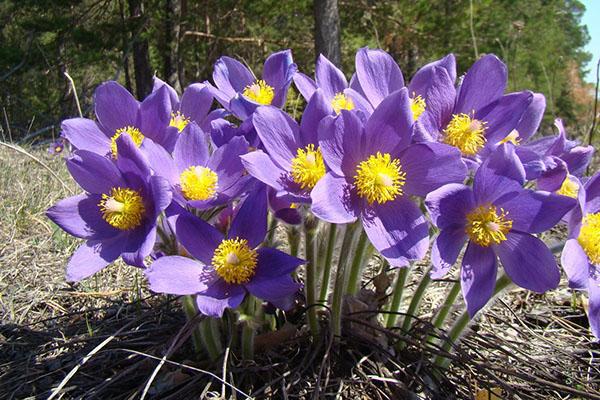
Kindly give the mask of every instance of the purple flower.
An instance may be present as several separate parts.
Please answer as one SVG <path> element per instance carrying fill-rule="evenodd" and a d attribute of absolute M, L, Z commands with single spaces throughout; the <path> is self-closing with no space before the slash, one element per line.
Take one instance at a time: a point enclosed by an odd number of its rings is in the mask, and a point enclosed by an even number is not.
<path fill-rule="evenodd" d="M 469 314 L 473 316 L 488 302 L 494 290 L 497 270 L 497 257 L 501 261 L 507 275 L 519 286 L 539 293 L 556 287 L 560 279 L 560 273 L 553 255 L 543 242 L 531 234 L 544 232 L 553 227 L 574 204 L 574 199 L 546 192 L 526 190 L 521 187 L 524 180 L 524 169 L 515 154 L 513 145 L 503 144 L 480 166 L 475 175 L 472 189 L 462 184 L 449 184 L 427 195 L 425 203 L 433 222 L 441 230 L 432 247 L 433 278 L 439 278 L 446 274 L 455 262 L 465 243 L 468 242 L 461 269 L 461 286 Z"/>
<path fill-rule="evenodd" d="M 274 217 L 279 219 L 288 224 L 293 225 L 299 225 L 303 220 L 303 214 L 299 211 L 297 203 L 293 202 L 284 192 L 278 192 L 271 187 L 267 187 L 267 192 L 269 209 L 273 212 Z"/>
<path fill-rule="evenodd" d="M 174 200 L 183 205 L 187 205 L 199 209 L 205 209 L 225 204 L 239 196 L 245 189 L 251 177 L 246 175 L 239 156 L 248 152 L 248 144 L 243 137 L 236 137 L 210 154 L 206 134 L 193 122 L 188 124 L 178 136 L 172 156 L 160 146 L 150 142 L 146 145 L 146 153 L 155 172 L 167 179 L 173 192 Z"/>
<path fill-rule="evenodd" d="M 374 247 L 395 266 L 404 266 L 411 260 L 423 258 L 428 248 L 428 224 L 418 206 L 410 196 L 423 196 L 447 183 L 462 182 L 466 174 L 466 169 L 458 151 L 453 147 L 438 143 L 411 144 L 413 121 L 407 89 L 403 88 L 387 97 L 378 106 L 365 124 L 353 113 L 344 110 L 337 118 L 329 116 L 322 121 L 319 128 L 320 146 L 324 159 L 330 170 L 317 184 L 311 192 L 312 210 L 316 216 L 330 223 L 350 223 L 360 218 L 367 234 Z"/>
<path fill-rule="evenodd" d="M 244 200 L 233 219 L 227 237 L 203 220 L 183 215 L 178 218 L 176 224 L 176 235 L 187 251 L 198 260 L 176 256 L 159 258 L 145 273 L 150 283 L 150 289 L 156 292 L 180 295 L 189 295 L 196 294 L 198 307 L 203 314 L 216 317 L 221 317 L 225 308 L 234 308 L 240 305 L 247 293 L 269 302 L 282 309 L 291 307 L 291 298 L 302 287 L 289 275 L 304 261 L 275 249 L 263 247 L 257 248 L 263 241 L 267 230 L 266 190 L 257 188 Z"/>
<path fill-rule="evenodd" d="M 94 274 L 121 256 L 127 264 L 144 267 L 144 258 L 151 254 L 156 238 L 156 226 L 157 216 L 171 203 L 171 194 L 167 181 L 157 176 L 152 176 L 149 164 L 128 135 L 124 135 L 115 141 L 120 155 L 115 162 L 90 151 L 79 150 L 66 162 L 69 172 L 86 193 L 62 200 L 47 211 L 47 216 L 69 234 L 81 238 L 86 239 L 86 243 L 79 247 L 69 261 L 67 268 L 67 280 L 78 281 Z"/>
<path fill-rule="evenodd" d="M 589 306 L 588 315 L 592 332 L 596 338 L 600 341 L 600 173 L 596 173 L 584 186 L 584 190 L 578 190 L 578 206 L 568 216 L 569 235 L 561 256 L 561 263 L 569 280 L 569 286 L 573 288 L 587 290 L 589 298 Z"/>
<path fill-rule="evenodd" d="M 284 112 L 274 107 L 268 106 L 258 107 L 253 116 L 253 124 L 267 153 L 260 150 L 255 151 L 242 156 L 242 161 L 249 174 L 276 190 L 287 194 L 291 201 L 306 203 L 310 202 L 310 192 L 317 183 L 326 173 L 326 168 L 318 141 L 317 133 L 319 124 L 323 117 L 329 115 L 328 106 L 319 88 L 311 98 L 304 112 L 300 126 Z"/>
<path fill-rule="evenodd" d="M 48 148 L 48 154 L 53 155 L 57 155 L 61 154 L 64 150 L 65 146 L 65 142 L 62 138 L 58 138 L 58 139 L 51 143 L 49 147 Z"/>
<path fill-rule="evenodd" d="M 237 117 L 242 120 L 248 119 L 259 105 L 272 105 L 279 108 L 283 107 L 286 101 L 288 88 L 298 67 L 293 62 L 291 50 L 284 50 L 270 55 L 265 61 L 261 80 L 257 78 L 248 68 L 238 61 L 232 58 L 223 56 L 214 65 L 213 79 L 217 88 L 212 88 L 215 98 L 222 104 L 224 108 L 230 111 Z"/>
<path fill-rule="evenodd" d="M 315 81 L 301 72 L 296 72 L 293 77 L 295 85 L 307 102 L 310 100 L 317 89 L 321 89 L 323 96 L 328 107 L 328 114 L 338 114 L 343 110 L 360 110 L 366 115 L 371 115 L 373 108 L 361 93 L 357 92 L 353 87 L 348 85 L 346 78 L 341 70 L 340 70 L 324 56 L 320 54 L 316 62 L 315 75 Z"/>
<path fill-rule="evenodd" d="M 63 121 L 61 125 L 61 135 L 71 143 L 76 149 L 89 151 L 102 155 L 112 154 L 113 158 L 117 157 L 116 139 L 126 133 L 133 141 L 137 147 L 143 146 L 146 137 L 158 142 L 164 137 L 166 129 L 169 125 L 171 116 L 171 104 L 167 88 L 163 87 L 154 92 L 140 103 L 124 88 L 116 82 L 110 81 L 102 84 L 95 90 L 95 111 L 98 122 L 84 118 L 74 118 Z"/>
<path fill-rule="evenodd" d="M 153 139 L 170 152 L 172 152 L 175 143 L 180 132 L 191 122 L 195 122 L 203 131 L 210 132 L 212 121 L 223 118 L 229 114 L 223 109 L 218 109 L 210 111 L 214 98 L 212 93 L 212 89 L 208 83 L 198 83 L 190 85 L 185 89 L 180 100 L 176 91 L 168 84 L 154 76 L 153 92 L 159 91 L 164 85 L 168 91 L 171 104 L 171 116 L 169 125 L 164 131 L 164 137 Z"/>

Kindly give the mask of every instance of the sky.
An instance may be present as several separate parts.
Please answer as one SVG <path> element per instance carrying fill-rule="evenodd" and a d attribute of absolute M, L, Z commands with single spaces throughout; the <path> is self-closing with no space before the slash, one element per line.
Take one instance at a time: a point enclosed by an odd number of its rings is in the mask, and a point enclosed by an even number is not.
<path fill-rule="evenodd" d="M 587 51 L 593 55 L 592 61 L 588 63 L 587 68 L 589 71 L 586 77 L 586 82 L 595 83 L 596 76 L 596 68 L 600 55 L 600 0 L 582 0 L 582 2 L 586 8 L 583 18 L 583 24 L 586 25 L 591 39 L 586 48 Z"/>

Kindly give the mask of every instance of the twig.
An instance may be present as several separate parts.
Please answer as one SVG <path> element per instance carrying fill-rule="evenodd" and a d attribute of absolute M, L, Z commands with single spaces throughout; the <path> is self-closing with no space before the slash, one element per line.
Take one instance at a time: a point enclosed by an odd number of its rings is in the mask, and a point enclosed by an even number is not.
<path fill-rule="evenodd" d="M 10 129 L 10 124 L 8 118 L 5 107 L 3 107 L 3 112 L 7 129 L 8 134 L 9 136 L 9 140 L 11 143 L 13 142 L 11 128 Z"/>
<path fill-rule="evenodd" d="M 477 44 L 474 27 L 473 16 L 474 13 L 473 8 L 473 2 L 474 1 L 470 0 L 470 16 L 469 23 L 470 29 L 473 45 L 475 55 L 475 59 L 478 59 L 479 57 L 478 49 Z"/>
<path fill-rule="evenodd" d="M 592 119 L 592 124 L 589 132 L 588 141 L 588 145 L 591 146 L 593 141 L 593 136 L 595 129 L 598 116 L 597 110 L 600 80 L 600 58 L 597 64 L 596 73 L 595 96 L 594 101 L 594 105 Z M 591 162 L 587 168 L 587 172 L 589 175 L 591 165 Z"/>
<path fill-rule="evenodd" d="M 64 74 L 69 81 L 71 85 L 73 91 L 74 97 L 78 111 L 80 117 L 83 118 L 83 115 L 78 96 L 76 88 L 74 81 L 70 75 L 69 76 L 68 72 L 64 72 Z"/>

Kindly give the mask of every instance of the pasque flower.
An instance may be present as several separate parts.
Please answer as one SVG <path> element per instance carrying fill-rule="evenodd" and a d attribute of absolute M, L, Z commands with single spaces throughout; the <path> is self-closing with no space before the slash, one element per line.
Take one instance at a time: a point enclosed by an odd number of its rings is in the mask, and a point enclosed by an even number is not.
<path fill-rule="evenodd" d="M 316 216 L 330 223 L 350 223 L 360 218 L 367 234 L 374 247 L 395 266 L 404 266 L 411 260 L 423 258 L 428 248 L 428 224 L 418 206 L 410 196 L 424 196 L 431 191 L 449 182 L 462 182 L 466 174 L 466 168 L 457 149 L 441 143 L 429 143 L 411 144 L 413 121 L 407 89 L 403 88 L 393 93 L 383 100 L 364 124 L 355 113 L 343 110 L 338 117 L 327 116 L 321 123 L 319 129 L 319 144 L 325 161 L 330 170 L 316 185 L 311 192 L 312 210 Z"/>
<path fill-rule="evenodd" d="M 61 125 L 61 135 L 65 138 L 77 149 L 90 151 L 102 155 L 110 155 L 114 158 L 118 157 L 116 141 L 120 136 L 125 134 L 131 138 L 137 147 L 143 147 L 146 138 L 160 142 L 165 134 L 165 130 L 169 126 L 171 115 L 171 104 L 168 91 L 164 86 L 154 92 L 140 103 L 121 85 L 113 81 L 109 81 L 100 85 L 95 92 L 95 110 L 97 121 L 85 118 L 74 118 L 65 120 Z"/>
<path fill-rule="evenodd" d="M 569 230 L 568 239 L 562 252 L 561 263 L 569 279 L 569 286 L 576 289 L 587 290 L 589 298 L 589 306 L 588 315 L 592 332 L 596 338 L 600 341 L 600 173 L 596 173 L 578 192 L 577 201 L 578 205 L 567 216 Z M 574 178 L 576 183 L 581 186 L 578 180 Z"/>
<path fill-rule="evenodd" d="M 305 261 L 272 248 L 258 247 L 264 240 L 267 228 L 267 200 L 264 185 L 259 186 L 242 202 L 234 216 L 227 235 L 223 235 L 220 231 L 203 220 L 187 215 L 178 216 L 176 224 L 176 236 L 187 252 L 197 259 L 175 256 L 163 257 L 155 261 L 145 272 L 152 290 L 156 292 L 183 295 L 196 295 L 198 308 L 205 315 L 221 317 L 225 308 L 234 308 L 241 304 L 247 293 L 269 302 L 282 309 L 290 308 L 292 296 L 302 287 L 289 274 Z"/>
<path fill-rule="evenodd" d="M 541 240 L 533 235 L 551 229 L 574 205 L 575 201 L 571 198 L 550 193 L 523 189 L 525 173 L 522 165 L 516 156 L 512 145 L 503 144 L 480 166 L 474 177 L 473 188 L 460 184 L 448 184 L 427 195 L 425 204 L 434 223 L 441 230 L 432 247 L 433 278 L 439 278 L 446 274 L 455 262 L 464 245 L 468 242 L 462 262 L 460 278 L 462 291 L 471 317 L 486 304 L 494 291 L 497 269 L 497 258 L 499 258 L 507 275 L 519 286 L 539 293 L 557 287 L 561 275 L 552 253 Z"/>
<path fill-rule="evenodd" d="M 123 135 L 115 140 L 119 156 L 115 162 L 107 158 L 86 150 L 78 150 L 67 162 L 67 167 L 73 177 L 86 193 L 62 200 L 47 211 L 47 216 L 69 234 L 87 240 L 77 250 L 70 259 L 67 268 L 67 280 L 72 281 L 79 281 L 97 272 L 120 256 L 128 264 L 144 268 L 144 258 L 151 254 L 156 238 L 156 226 L 157 216 L 171 203 L 171 192 L 167 181 L 159 176 L 153 176 L 147 160 L 128 135 Z"/>

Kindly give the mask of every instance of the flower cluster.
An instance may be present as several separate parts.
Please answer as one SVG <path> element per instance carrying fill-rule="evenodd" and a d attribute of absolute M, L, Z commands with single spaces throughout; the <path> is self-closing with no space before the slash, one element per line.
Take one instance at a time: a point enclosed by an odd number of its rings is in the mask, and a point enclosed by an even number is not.
<path fill-rule="evenodd" d="M 302 224 L 314 231 L 314 223 L 333 232 L 331 250 L 336 249 L 335 225 L 346 224 L 346 232 L 359 232 L 362 239 L 357 246 L 350 234 L 342 249 L 356 249 L 339 255 L 337 279 L 344 279 L 344 260 L 355 257 L 357 265 L 365 264 L 373 249 L 392 267 L 403 268 L 425 258 L 431 246 L 432 279 L 443 278 L 461 258 L 460 283 L 469 315 L 473 316 L 493 297 L 499 265 L 514 284 L 539 293 L 558 287 L 561 272 L 552 252 L 538 236 L 566 220 L 570 233 L 562 254 L 562 264 L 572 287 L 589 291 L 592 332 L 600 337 L 600 175 L 583 178 L 594 150 L 567 139 L 562 120 L 556 120 L 557 135 L 535 137 L 546 107 L 543 95 L 526 91 L 507 93 L 507 66 L 494 55 L 483 56 L 459 79 L 453 54 L 423 66 L 407 84 L 399 66 L 386 51 L 363 48 L 356 53 L 356 72 L 349 81 L 342 72 L 322 55 L 317 60 L 314 79 L 298 71 L 289 49 L 268 56 L 260 77 L 234 58 L 222 57 L 214 65 L 213 82 L 194 83 L 180 96 L 169 85 L 155 77 L 153 93 L 140 102 L 116 82 L 106 82 L 95 90 L 95 119 L 75 118 L 62 122 L 62 138 L 74 148 L 65 164 L 85 193 L 63 200 L 48 210 L 47 216 L 71 235 L 87 240 L 68 261 L 67 279 L 75 282 L 90 276 L 120 257 L 128 264 L 142 269 L 153 292 L 194 296 L 200 313 L 219 318 L 227 308 L 236 309 L 251 295 L 284 310 L 293 306 L 303 285 L 294 271 L 305 264 L 304 282 L 307 306 L 316 301 L 327 304 L 328 297 L 315 298 L 318 282 L 329 282 L 331 256 L 315 257 L 311 235 L 304 245 L 307 260 L 299 259 L 293 237 L 289 235 L 289 254 L 279 249 L 273 231 L 279 222 L 294 232 L 292 225 Z M 292 82 L 307 103 L 298 121 L 284 110 Z"/>

